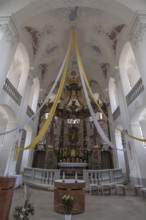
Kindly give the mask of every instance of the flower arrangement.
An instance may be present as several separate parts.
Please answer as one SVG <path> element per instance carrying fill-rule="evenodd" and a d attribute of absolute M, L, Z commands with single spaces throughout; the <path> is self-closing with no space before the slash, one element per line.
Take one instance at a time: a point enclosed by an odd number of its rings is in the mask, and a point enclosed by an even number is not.
<path fill-rule="evenodd" d="M 25 184 L 24 187 L 24 193 L 23 198 L 22 205 L 19 205 L 14 208 L 13 214 L 14 220 L 29 220 L 29 214 L 34 215 L 34 208 L 32 204 L 30 202 L 30 198 L 31 194 L 27 192 L 27 189 Z"/>
<path fill-rule="evenodd" d="M 65 214 L 71 214 L 73 206 L 73 197 L 70 195 L 64 195 L 62 198 L 62 200 L 64 208 Z"/>

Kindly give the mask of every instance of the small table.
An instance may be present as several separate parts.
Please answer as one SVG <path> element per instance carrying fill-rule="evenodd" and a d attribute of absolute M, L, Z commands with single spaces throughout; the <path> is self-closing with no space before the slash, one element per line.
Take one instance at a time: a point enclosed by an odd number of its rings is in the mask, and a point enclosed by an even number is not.
<path fill-rule="evenodd" d="M 85 185 L 85 181 L 83 180 L 79 180 L 75 181 L 74 179 L 66 179 L 63 183 L 63 180 L 55 180 L 54 185 L 54 210 L 55 212 L 64 214 L 64 208 L 62 202 L 62 197 L 65 195 L 71 195 L 73 198 L 73 205 L 72 214 L 76 214 L 84 212 L 85 208 L 85 189 L 84 191 Z"/>

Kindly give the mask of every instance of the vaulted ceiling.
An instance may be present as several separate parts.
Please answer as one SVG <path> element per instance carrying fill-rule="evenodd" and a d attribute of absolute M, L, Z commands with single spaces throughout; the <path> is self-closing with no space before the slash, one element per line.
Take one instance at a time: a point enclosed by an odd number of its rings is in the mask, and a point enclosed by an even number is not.
<path fill-rule="evenodd" d="M 43 13 L 27 22 L 23 28 L 31 42 L 33 53 L 34 58 L 33 63 L 34 70 L 40 78 L 43 84 L 43 87 L 47 88 L 48 84 L 48 76 L 53 79 L 54 74 L 57 74 L 59 68 L 64 58 L 67 47 L 71 33 L 71 28 L 74 27 L 76 32 L 79 47 L 85 70 L 88 75 L 90 75 L 90 80 L 98 81 L 99 85 L 103 85 L 104 81 L 107 76 L 108 72 L 115 62 L 116 47 L 122 31 L 126 25 L 125 23 L 111 14 L 101 10 L 86 8 L 81 8 L 76 6 L 76 7 L 58 9 Z M 77 69 L 77 62 L 76 57 L 74 51 L 71 56 L 70 65 L 70 69 Z"/>
<path fill-rule="evenodd" d="M 85 71 L 89 80 L 92 85 L 94 92 L 99 92 L 102 94 L 108 86 L 108 78 L 113 75 L 117 64 L 117 53 L 119 45 L 121 46 L 120 42 L 125 33 L 128 34 L 128 26 L 133 14 L 134 10 L 132 10 L 115 0 L 105 0 L 101 1 L 97 0 L 86 1 L 74 0 L 35 1 L 37 0 L 27 1 L 27 5 L 23 6 L 24 3 L 20 0 L 22 7 L 18 6 L 19 10 L 14 9 L 13 17 L 15 23 L 19 31 L 20 38 L 24 43 L 29 53 L 31 69 L 34 76 L 39 77 L 41 85 L 41 87 L 44 91 L 49 90 L 50 86 L 56 77 L 65 55 L 71 34 L 71 28 L 74 27 L 76 32 L 79 48 Z M 70 62 L 69 72 L 74 69 L 78 71 L 76 55 L 73 50 Z M 12 2 L 19 3 L 15 0 L 6 1 L 14 8 L 14 4 L 12 5 Z M 3 8 L 5 8 L 5 3 L 3 3 Z"/>

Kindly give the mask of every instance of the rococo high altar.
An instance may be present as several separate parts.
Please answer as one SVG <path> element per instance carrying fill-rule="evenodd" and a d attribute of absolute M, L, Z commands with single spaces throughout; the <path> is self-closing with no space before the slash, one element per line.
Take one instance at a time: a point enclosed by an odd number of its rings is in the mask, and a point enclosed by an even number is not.
<path fill-rule="evenodd" d="M 34 158 L 33 166 L 41 168 L 60 168 L 64 170 L 70 170 L 74 171 L 88 168 L 93 169 L 108 168 L 112 168 L 112 152 L 110 148 L 104 143 L 96 130 L 91 118 L 84 96 L 80 79 L 78 75 L 78 71 L 73 70 L 70 72 L 68 72 L 67 78 L 63 92 L 60 100 L 57 106 L 56 113 L 46 134 L 43 139 L 38 145 L 35 151 Z M 109 130 L 107 121 L 92 100 L 91 101 L 92 105 L 96 113 L 96 117 L 102 127 L 107 135 L 109 137 Z M 52 96 L 43 108 L 40 114 L 39 128 L 40 130 L 51 108 L 54 100 L 53 94 Z M 107 115 L 107 107 L 100 97 L 98 97 L 99 104 L 106 115 Z"/>

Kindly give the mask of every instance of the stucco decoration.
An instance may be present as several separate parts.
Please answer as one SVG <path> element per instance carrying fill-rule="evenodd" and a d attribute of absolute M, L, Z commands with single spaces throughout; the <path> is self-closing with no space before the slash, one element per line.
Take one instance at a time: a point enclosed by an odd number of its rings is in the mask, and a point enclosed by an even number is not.
<path fill-rule="evenodd" d="M 90 46 L 96 53 L 101 54 L 101 50 L 100 50 L 99 46 L 95 45 L 90 45 Z"/>
<path fill-rule="evenodd" d="M 39 67 L 41 74 L 43 80 L 44 78 L 45 73 L 46 74 L 48 69 L 48 65 L 46 64 L 40 64 Z"/>
<path fill-rule="evenodd" d="M 78 7 L 77 6 L 72 9 L 71 7 L 68 17 L 70 21 L 75 21 L 78 17 Z"/>
<path fill-rule="evenodd" d="M 53 52 L 59 47 L 55 46 L 51 46 L 53 47 L 48 47 L 45 51 L 48 55 Z"/>
<path fill-rule="evenodd" d="M 18 39 L 19 39 L 17 30 L 13 21 L 11 18 L 12 17 L 1 17 L 0 20 L 0 31 L 4 33 L 7 41 L 11 44 L 11 46 L 15 45 L 18 41 Z"/>
<path fill-rule="evenodd" d="M 40 37 L 41 36 L 40 32 L 33 28 L 29 26 L 26 26 L 25 28 L 28 32 L 29 33 L 30 33 L 32 40 L 32 44 L 34 56 L 36 54 L 39 47 Z"/>
<path fill-rule="evenodd" d="M 116 54 L 116 50 L 117 42 L 119 38 L 119 35 L 122 30 L 125 26 L 125 24 L 120 24 L 122 25 L 119 25 L 113 28 L 113 30 L 109 33 L 107 35 L 112 42 L 112 46 L 115 54 Z"/>
<path fill-rule="evenodd" d="M 100 65 L 100 66 L 105 77 L 106 79 L 108 71 L 110 66 L 109 63 L 103 63 L 101 64 Z"/>
<path fill-rule="evenodd" d="M 141 41 L 143 38 L 143 36 L 146 31 L 146 11 L 137 11 L 139 12 L 135 13 L 135 15 L 133 19 L 132 25 L 130 33 L 130 40 L 136 43 L 137 41 Z"/>

